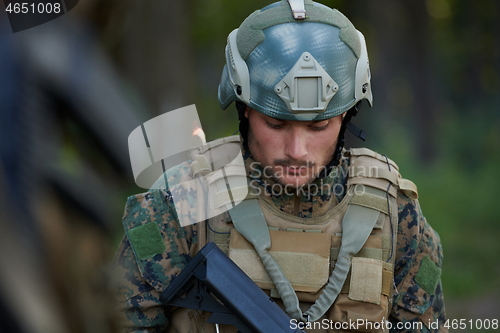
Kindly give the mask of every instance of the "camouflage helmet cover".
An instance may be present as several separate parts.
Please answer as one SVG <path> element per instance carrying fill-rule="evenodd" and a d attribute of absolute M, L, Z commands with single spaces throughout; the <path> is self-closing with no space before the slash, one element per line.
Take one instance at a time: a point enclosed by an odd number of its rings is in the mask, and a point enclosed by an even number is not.
<path fill-rule="evenodd" d="M 343 14 L 336 10 L 310 0 L 305 0 L 306 18 L 299 20 L 294 18 L 289 4 L 284 0 L 268 6 L 251 14 L 242 24 L 229 35 L 226 50 L 226 62 L 219 87 L 218 96 L 221 107 L 225 109 L 234 101 L 239 101 L 262 113 L 275 118 L 287 120 L 318 120 L 331 118 L 347 111 L 363 98 L 372 103 L 369 65 L 364 37 Z"/>

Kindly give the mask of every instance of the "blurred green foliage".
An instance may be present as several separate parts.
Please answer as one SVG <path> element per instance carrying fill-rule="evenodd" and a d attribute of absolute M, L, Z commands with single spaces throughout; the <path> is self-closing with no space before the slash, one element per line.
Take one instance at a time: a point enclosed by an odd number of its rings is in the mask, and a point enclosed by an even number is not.
<path fill-rule="evenodd" d="M 454 297 L 472 297 L 498 290 L 497 283 L 500 278 L 500 264 L 498 256 L 500 252 L 500 243 L 498 239 L 500 232 L 497 190 L 500 183 L 499 164 L 500 166 L 500 129 L 498 125 L 492 128 L 486 124 L 477 124 L 477 120 L 471 116 L 461 119 L 450 120 L 440 134 L 441 140 L 438 144 L 440 152 L 434 164 L 429 166 L 422 166 L 411 152 L 413 144 L 410 140 L 387 140 L 383 151 L 396 160 L 404 177 L 411 179 L 418 185 L 420 203 L 426 218 L 440 235 L 444 249 L 443 283 L 446 296 Z M 468 128 L 468 135 L 463 135 L 459 128 Z"/>

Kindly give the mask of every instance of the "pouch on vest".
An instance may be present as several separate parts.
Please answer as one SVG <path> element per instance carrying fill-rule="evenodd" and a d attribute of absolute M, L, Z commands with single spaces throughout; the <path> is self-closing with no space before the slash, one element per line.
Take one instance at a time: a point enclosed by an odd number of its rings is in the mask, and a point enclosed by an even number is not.
<path fill-rule="evenodd" d="M 295 291 L 299 291 L 313 293 L 318 292 L 328 281 L 330 270 L 329 266 L 330 260 L 331 235 L 319 233 L 291 232 L 270 230 L 271 240 L 271 247 L 269 252 L 279 265 L 290 282 Z M 247 241 L 236 229 L 232 229 L 229 244 L 229 256 L 261 289 L 271 290 L 275 287 L 270 277 L 257 254 L 252 244 Z"/>
<path fill-rule="evenodd" d="M 359 257 L 353 257 L 351 264 L 351 275 L 349 293 L 349 299 L 359 301 L 377 304 L 380 304 L 380 296 L 382 292 L 382 283 L 383 261 L 374 259 Z"/>

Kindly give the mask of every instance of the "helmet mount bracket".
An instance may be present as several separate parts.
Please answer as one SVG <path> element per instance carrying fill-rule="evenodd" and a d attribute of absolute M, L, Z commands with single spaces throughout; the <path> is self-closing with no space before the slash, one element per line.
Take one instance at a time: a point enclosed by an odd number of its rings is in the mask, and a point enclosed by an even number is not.
<path fill-rule="evenodd" d="M 302 114 L 306 120 L 310 120 L 317 116 L 317 114 L 325 111 L 328 104 L 333 97 L 339 90 L 339 86 L 330 76 L 313 56 L 308 52 L 304 52 L 283 79 L 275 86 L 274 91 L 283 101 L 292 114 Z"/>

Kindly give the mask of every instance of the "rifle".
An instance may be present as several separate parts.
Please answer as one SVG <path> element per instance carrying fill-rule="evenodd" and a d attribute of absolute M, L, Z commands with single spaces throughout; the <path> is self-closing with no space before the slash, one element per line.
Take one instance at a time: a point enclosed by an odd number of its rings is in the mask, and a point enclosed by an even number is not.
<path fill-rule="evenodd" d="M 186 266 L 181 272 L 160 295 L 160 299 L 165 306 L 169 305 L 194 309 L 213 313 L 208 319 L 207 323 L 233 325 L 242 333 L 305 333 L 302 329 L 291 329 L 291 318 L 230 259 L 212 242 L 208 242 Z"/>

